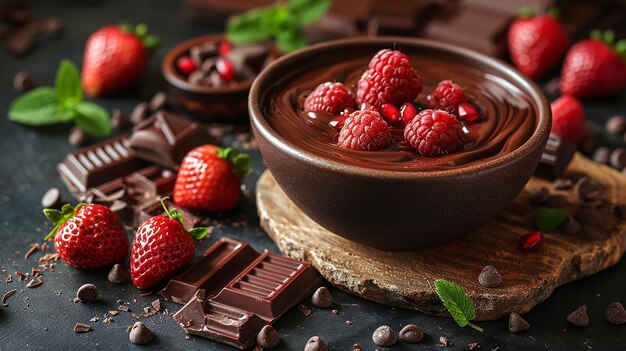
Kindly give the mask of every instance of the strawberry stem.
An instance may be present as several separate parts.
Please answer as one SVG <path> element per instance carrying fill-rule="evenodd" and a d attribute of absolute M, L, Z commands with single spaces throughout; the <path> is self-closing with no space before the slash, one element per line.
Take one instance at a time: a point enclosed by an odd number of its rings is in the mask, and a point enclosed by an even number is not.
<path fill-rule="evenodd" d="M 531 7 L 527 6 L 523 6 L 519 11 L 519 16 L 522 18 L 530 18 L 534 16 L 534 11 Z"/>
<path fill-rule="evenodd" d="M 166 200 L 170 198 L 166 196 L 167 197 L 162 197 L 160 201 L 163 207 L 169 218 L 173 219 L 179 222 L 181 226 L 184 230 L 184 217 L 180 214 L 176 208 L 174 208 L 171 210 L 168 209 L 164 202 Z M 208 233 L 208 228 L 202 227 L 197 227 L 199 228 L 194 228 L 188 231 L 188 232 L 194 239 L 199 240 L 205 237 Z"/>
<path fill-rule="evenodd" d="M 236 149 L 230 147 L 226 148 L 220 148 L 216 148 L 219 157 L 224 160 L 228 162 L 231 166 L 234 172 L 241 181 L 251 174 L 253 170 L 249 166 L 251 159 L 249 155 L 244 153 L 241 153 Z"/>
<path fill-rule="evenodd" d="M 545 14 L 551 17 L 558 19 L 560 16 L 560 11 L 558 7 L 554 6 L 550 6 L 545 10 Z"/>
<path fill-rule="evenodd" d="M 43 210 L 44 214 L 49 220 L 55 224 L 54 228 L 46 235 L 44 239 L 48 240 L 54 236 L 58 230 L 60 226 L 66 222 L 69 219 L 75 215 L 75 212 L 78 207 L 85 205 L 84 203 L 79 203 L 75 208 L 68 204 L 63 205 L 60 211 L 55 209 L 47 209 L 49 208 Z"/>

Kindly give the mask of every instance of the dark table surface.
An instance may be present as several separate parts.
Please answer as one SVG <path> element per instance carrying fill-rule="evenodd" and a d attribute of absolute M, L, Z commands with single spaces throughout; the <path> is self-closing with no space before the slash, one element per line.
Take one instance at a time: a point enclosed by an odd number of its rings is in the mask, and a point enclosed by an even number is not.
<path fill-rule="evenodd" d="M 122 350 L 140 348 L 130 343 L 125 329 L 136 321 L 129 313 L 119 312 L 108 325 L 102 322 L 107 311 L 115 309 L 117 300 L 130 301 L 132 311 L 141 313 L 157 296 L 140 297 L 133 285 L 114 286 L 106 280 L 106 271 L 77 270 L 59 261 L 54 272 L 44 272 L 42 287 L 27 290 L 24 281 L 16 281 L 15 271 L 29 272 L 43 253 L 37 253 L 29 259 L 23 258 L 31 243 L 41 243 L 49 228 L 40 204 L 41 195 L 51 186 L 61 188 L 65 199 L 72 199 L 57 175 L 55 165 L 76 148 L 67 143 L 68 126 L 32 128 L 8 122 L 4 116 L 0 120 L 0 283 L 0 293 L 17 288 L 17 293 L 8 299 L 9 307 L 0 309 L 0 350 L 61 349 L 71 350 L 88 349 Z M 444 335 L 453 344 L 447 349 L 466 349 L 469 342 L 480 342 L 482 350 L 626 350 L 626 326 L 612 326 L 603 321 L 603 310 L 613 301 L 626 302 L 626 259 L 616 265 L 594 276 L 577 281 L 557 289 L 552 296 L 525 316 L 532 326 L 528 333 L 509 334 L 506 320 L 478 323 L 486 329 L 482 334 L 469 328 L 459 328 L 452 319 L 432 317 L 414 311 L 392 308 L 355 297 L 331 288 L 339 315 L 332 315 L 330 310 L 313 309 L 313 314 L 306 317 L 294 308 L 275 324 L 283 339 L 280 350 L 302 350 L 307 339 L 316 334 L 327 341 L 332 350 L 351 350 L 356 342 L 364 350 L 374 350 L 376 346 L 371 339 L 372 331 L 382 324 L 388 324 L 398 332 L 406 323 L 415 323 L 425 330 L 427 337 L 418 346 L 400 342 L 392 349 L 443 349 L 437 340 Z M 12 88 L 13 75 L 20 70 L 31 70 L 40 84 L 51 85 L 60 59 L 69 58 L 80 65 L 84 43 L 88 35 L 103 25 L 116 23 L 121 19 L 147 23 L 153 32 L 162 38 L 162 46 L 152 59 L 149 73 L 140 90 L 121 96 L 97 100 L 107 109 L 120 108 L 128 114 L 137 102 L 146 100 L 165 85 L 159 70 L 160 61 L 167 49 L 187 38 L 220 31 L 221 25 L 189 24 L 180 17 L 179 1 L 113 0 L 94 5 L 80 0 L 35 1 L 35 9 L 42 15 L 56 15 L 64 20 L 67 29 L 61 38 L 40 41 L 30 55 L 19 59 L 0 50 L 0 110 L 4 113 L 16 94 Z M 254 184 L 264 168 L 259 151 L 252 151 L 254 175 L 246 180 L 247 196 L 235 212 L 215 218 L 225 223 L 211 238 L 200 241 L 196 252 L 201 252 L 223 235 L 247 241 L 258 250 L 278 251 L 259 226 L 254 201 Z M 141 320 L 155 332 L 156 338 L 147 348 L 168 350 L 181 349 L 206 349 L 229 350 L 227 346 L 195 336 L 188 337 L 170 316 L 160 314 Z M 623 96 L 586 103 L 587 116 L 599 126 L 611 115 L 626 112 Z M 89 282 L 99 286 L 102 301 L 94 304 L 72 303 L 76 288 Z M 588 304 L 591 324 L 588 328 L 574 328 L 564 320 L 567 314 L 582 304 Z M 76 322 L 90 323 L 94 331 L 84 334 L 74 334 L 73 327 Z M 249 223 L 241 228 L 231 224 L 245 217 Z M 180 306 L 165 302 L 168 311 L 176 311 Z M 13 274 L 13 283 L 4 283 L 7 274 Z M 100 317 L 100 322 L 88 322 L 94 316 Z"/>

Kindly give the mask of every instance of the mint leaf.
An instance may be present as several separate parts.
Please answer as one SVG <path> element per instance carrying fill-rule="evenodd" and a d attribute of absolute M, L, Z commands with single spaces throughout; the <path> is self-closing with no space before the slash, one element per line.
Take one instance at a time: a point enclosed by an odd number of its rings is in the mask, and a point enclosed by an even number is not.
<path fill-rule="evenodd" d="M 306 26 L 312 24 L 320 19 L 328 10 L 332 4 L 332 0 L 289 0 L 287 7 L 293 20 L 299 23 L 303 26 Z"/>
<path fill-rule="evenodd" d="M 542 208 L 537 209 L 535 216 L 535 225 L 538 230 L 543 231 L 548 231 L 553 230 L 559 227 L 568 217 L 568 213 L 566 209 L 562 208 L 546 208 L 542 207 Z"/>
<path fill-rule="evenodd" d="M 477 330 L 483 332 L 482 328 L 471 323 L 470 321 L 474 319 L 476 314 L 472 301 L 467 296 L 461 287 L 449 281 L 441 279 L 437 279 L 435 282 L 435 290 L 444 305 L 458 325 L 462 327 L 469 326 Z"/>
<path fill-rule="evenodd" d="M 250 43 L 261 42 L 269 39 L 274 35 L 274 31 L 276 27 L 276 16 L 279 11 L 279 7 L 275 5 L 252 10 L 240 15 L 233 17 L 229 22 L 226 29 L 226 34 L 229 40 L 235 43 Z"/>
<path fill-rule="evenodd" d="M 82 102 L 73 107 L 76 114 L 74 122 L 87 133 L 97 136 L 105 136 L 111 134 L 111 126 L 108 111 L 100 106 L 90 102 Z"/>
<path fill-rule="evenodd" d="M 66 108 L 83 101 L 83 94 L 79 71 L 75 64 L 69 60 L 63 59 L 57 71 L 55 85 L 56 94 L 61 105 Z"/>
<path fill-rule="evenodd" d="M 308 42 L 301 29 L 296 27 L 292 27 L 282 31 L 277 34 L 276 38 L 276 42 L 280 50 L 287 53 L 292 52 L 307 46 Z"/>
<path fill-rule="evenodd" d="M 21 123 L 33 126 L 47 125 L 69 121 L 68 116 L 64 115 L 59 107 L 57 94 L 53 88 L 49 87 L 39 87 L 21 96 L 14 100 L 9 109 L 8 116 L 10 120 Z"/>

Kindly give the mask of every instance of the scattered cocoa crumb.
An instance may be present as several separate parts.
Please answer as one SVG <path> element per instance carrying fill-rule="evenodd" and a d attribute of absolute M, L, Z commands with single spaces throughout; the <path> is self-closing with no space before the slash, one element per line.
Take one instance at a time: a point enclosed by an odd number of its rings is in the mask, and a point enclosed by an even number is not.
<path fill-rule="evenodd" d="M 148 307 L 143 307 L 143 310 L 145 314 L 146 314 L 150 312 L 150 308 Z"/>
<path fill-rule="evenodd" d="M 41 276 L 42 272 L 42 271 L 38 269 L 32 268 L 31 271 L 31 276 L 35 278 L 36 277 L 37 277 Z"/>
<path fill-rule="evenodd" d="M 352 325 L 352 321 L 346 320 L 346 324 L 348 325 Z"/>
<path fill-rule="evenodd" d="M 480 348 L 480 344 L 475 342 L 473 342 L 468 344 L 468 349 L 472 351 L 475 350 L 479 349 Z"/>
<path fill-rule="evenodd" d="M 26 287 L 29 288 L 36 288 L 42 285 L 43 283 L 43 281 L 39 278 L 35 278 L 33 279 L 27 283 Z"/>
<path fill-rule="evenodd" d="M 12 281 L 12 276 L 10 275 L 8 275 L 5 280 L 6 283 L 11 283 Z"/>
<path fill-rule="evenodd" d="M 103 321 L 103 323 L 104 323 L 108 324 L 113 322 L 114 321 L 111 316 L 106 316 L 105 314 L 105 317 Z"/>
<path fill-rule="evenodd" d="M 128 306 L 124 305 L 120 305 L 116 308 L 120 311 L 126 312 L 130 312 L 130 308 Z"/>
<path fill-rule="evenodd" d="M 127 327 L 126 332 L 128 333 L 132 330 L 132 326 L 130 325 L 128 326 Z"/>
<path fill-rule="evenodd" d="M 43 242 L 45 243 L 40 244 L 39 249 L 42 251 L 47 251 L 49 248 L 50 247 L 48 243 L 47 242 Z"/>
<path fill-rule="evenodd" d="M 7 291 L 2 297 L 0 301 L 0 306 L 5 307 L 9 306 L 6 304 L 6 300 L 18 291 L 16 289 L 12 289 L 12 290 Z"/>
<path fill-rule="evenodd" d="M 111 310 L 107 312 L 112 316 L 114 316 L 118 315 L 119 312 L 115 310 Z"/>
<path fill-rule="evenodd" d="M 153 301 L 152 300 L 151 304 L 153 308 L 157 311 L 160 311 L 161 309 L 161 303 L 160 299 L 157 299 Z"/>
<path fill-rule="evenodd" d="M 304 316 L 308 316 L 311 315 L 312 312 L 311 309 L 306 306 L 307 305 L 300 304 L 297 308 Z"/>
<path fill-rule="evenodd" d="M 335 309 L 334 308 L 331 312 L 331 314 L 336 315 L 340 314 L 339 313 L 339 311 Z"/>
<path fill-rule="evenodd" d="M 187 334 L 184 338 L 186 340 L 190 340 L 190 338 Z"/>
<path fill-rule="evenodd" d="M 451 344 L 449 340 L 445 337 L 444 336 L 440 336 L 439 338 L 439 342 L 444 345 L 446 346 L 450 346 Z"/>
<path fill-rule="evenodd" d="M 90 321 L 93 322 L 97 322 L 99 321 L 99 317 L 96 316 L 96 317 L 91 318 Z"/>
<path fill-rule="evenodd" d="M 47 263 L 50 261 L 56 261 L 60 258 L 59 257 L 58 253 L 50 253 L 46 254 L 40 258 L 39 259 L 39 263 L 42 264 Z"/>
<path fill-rule="evenodd" d="M 16 270 L 15 274 L 18 278 L 20 281 L 27 280 L 29 278 L 29 274 L 28 273 L 24 273 L 17 271 Z"/>
<path fill-rule="evenodd" d="M 77 333 L 85 333 L 91 331 L 91 327 L 89 325 L 81 323 L 76 323 L 74 330 Z"/>
<path fill-rule="evenodd" d="M 148 292 L 143 292 L 139 294 L 139 296 L 144 297 L 148 296 L 154 293 L 152 292 L 154 291 L 146 291 Z"/>
<path fill-rule="evenodd" d="M 39 245 L 37 244 L 31 244 L 31 248 L 27 251 L 24 257 L 24 259 L 27 259 L 34 253 L 39 249 Z"/>

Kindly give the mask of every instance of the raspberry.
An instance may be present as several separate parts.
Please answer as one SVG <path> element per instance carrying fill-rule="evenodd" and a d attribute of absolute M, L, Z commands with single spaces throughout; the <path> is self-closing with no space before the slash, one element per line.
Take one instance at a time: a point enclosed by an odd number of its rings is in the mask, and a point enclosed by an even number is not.
<path fill-rule="evenodd" d="M 391 140 L 391 133 L 389 127 L 380 114 L 373 110 L 357 110 L 350 114 L 346 120 L 338 138 L 338 146 L 349 149 L 360 150 L 366 150 L 370 151 L 383 149 L 387 147 Z"/>
<path fill-rule="evenodd" d="M 405 138 L 410 145 L 419 153 L 424 156 L 436 157 L 457 151 L 464 146 L 464 135 L 460 123 L 454 115 L 442 110 L 436 110 L 428 109 L 422 111 L 409 122 L 405 128 L 404 133 Z"/>
<path fill-rule="evenodd" d="M 399 108 L 404 103 L 414 100 L 422 90 L 422 83 L 420 78 L 411 65 L 408 56 L 399 51 L 393 50 L 385 49 L 378 52 L 372 59 L 369 64 L 369 68 L 363 73 L 358 83 L 357 96 L 357 100 L 359 104 L 366 102 L 371 104 L 378 108 L 385 103 L 389 103 Z"/>
<path fill-rule="evenodd" d="M 442 80 L 432 93 L 427 96 L 428 107 L 432 109 L 441 109 L 447 111 L 447 112 L 456 114 L 459 104 L 466 100 L 465 94 L 460 86 L 448 80 Z"/>
<path fill-rule="evenodd" d="M 356 103 L 353 97 L 342 83 L 337 83 L 327 82 L 317 86 L 306 99 L 304 103 L 304 111 L 325 113 L 331 115 L 338 115 L 346 108 L 356 108 Z"/>

